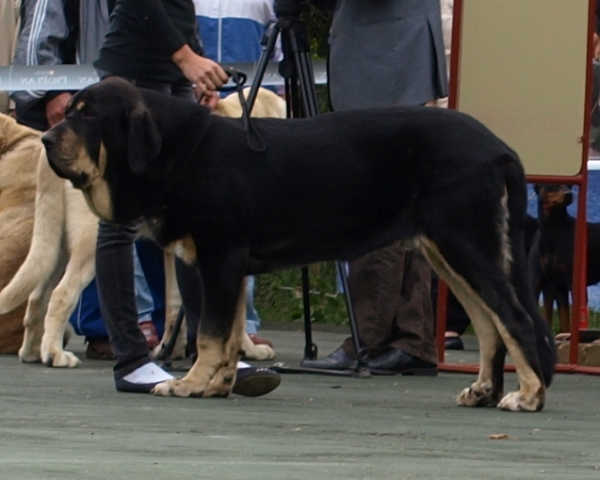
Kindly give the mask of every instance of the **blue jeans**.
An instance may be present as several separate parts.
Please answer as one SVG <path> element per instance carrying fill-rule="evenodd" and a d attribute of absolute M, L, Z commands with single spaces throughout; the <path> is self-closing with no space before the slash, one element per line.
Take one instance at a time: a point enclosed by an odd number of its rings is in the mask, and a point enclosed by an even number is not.
<path fill-rule="evenodd" d="M 135 296 L 138 315 L 138 322 L 147 321 L 152 321 L 152 314 L 154 310 L 154 302 L 150 288 L 142 267 L 137 251 L 134 245 L 133 251 L 134 269 L 134 280 Z"/>
<path fill-rule="evenodd" d="M 261 321 L 257 311 L 254 305 L 254 289 L 255 281 L 254 276 L 247 276 L 247 281 L 246 318 L 246 332 L 249 334 L 256 334 L 260 326 Z"/>

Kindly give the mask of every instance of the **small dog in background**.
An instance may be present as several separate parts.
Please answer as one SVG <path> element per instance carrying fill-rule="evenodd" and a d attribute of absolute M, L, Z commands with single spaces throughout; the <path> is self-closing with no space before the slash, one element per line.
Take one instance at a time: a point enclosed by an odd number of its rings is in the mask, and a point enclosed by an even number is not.
<path fill-rule="evenodd" d="M 575 218 L 568 213 L 567 208 L 573 201 L 573 192 L 567 184 L 538 184 L 534 187 L 538 198 L 538 207 L 539 237 L 532 248 L 529 261 L 537 299 L 541 293 L 543 301 L 543 315 L 551 326 L 554 304 L 556 303 L 559 319 L 559 329 L 561 333 L 570 332 L 570 307 L 569 294 L 572 290 L 574 249 Z M 587 285 L 593 285 L 600 282 L 600 223 L 588 223 L 587 270 Z"/>

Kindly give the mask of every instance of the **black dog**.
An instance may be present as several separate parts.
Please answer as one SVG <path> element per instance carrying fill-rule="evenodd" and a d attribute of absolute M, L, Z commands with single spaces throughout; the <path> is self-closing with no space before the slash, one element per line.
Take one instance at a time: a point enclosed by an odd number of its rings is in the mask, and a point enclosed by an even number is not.
<path fill-rule="evenodd" d="M 533 272 L 535 299 L 542 293 L 544 316 L 550 326 L 552 322 L 553 306 L 556 301 L 560 332 L 570 332 L 570 309 L 569 294 L 572 290 L 573 278 L 575 220 L 566 209 L 573 201 L 572 191 L 568 185 L 540 184 L 535 186 L 535 191 L 538 197 L 538 218 L 540 233 L 537 244 L 532 249 L 530 256 L 530 268 Z M 588 223 L 587 262 L 587 286 L 600 282 L 600 223 Z"/>
<path fill-rule="evenodd" d="M 82 190 L 92 210 L 107 221 L 126 222 L 142 217 L 158 243 L 198 267 L 203 281 L 203 314 L 198 337 L 198 360 L 183 379 L 175 379 L 156 386 L 155 393 L 167 395 L 226 395 L 231 389 L 240 348 L 241 319 L 245 311 L 244 276 L 316 262 L 353 258 L 402 238 L 421 248 L 436 271 L 445 279 L 472 319 L 482 349 L 479 379 L 459 395 L 459 405 L 491 405 L 510 410 L 541 410 L 557 357 L 550 331 L 533 302 L 523 245 L 527 197 L 524 170 L 516 154 L 475 119 L 457 112 L 423 107 L 378 109 L 328 114 L 306 120 L 257 119 L 247 131 L 241 121 L 211 116 L 206 108 L 159 94 L 139 90 L 122 79 L 113 78 L 82 90 L 74 96 L 63 121 L 43 136 L 53 170 Z M 507 349 L 516 364 L 520 390 L 503 395 L 503 371 Z"/>

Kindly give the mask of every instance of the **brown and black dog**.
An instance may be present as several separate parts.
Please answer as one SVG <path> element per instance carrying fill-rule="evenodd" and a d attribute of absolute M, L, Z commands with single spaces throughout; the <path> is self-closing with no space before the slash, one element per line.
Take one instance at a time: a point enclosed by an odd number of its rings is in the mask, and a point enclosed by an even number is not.
<path fill-rule="evenodd" d="M 537 298 L 542 294 L 544 316 L 550 326 L 552 322 L 554 304 L 556 303 L 559 319 L 559 328 L 561 333 L 570 332 L 570 306 L 569 295 L 572 289 L 573 276 L 575 220 L 566 210 L 573 200 L 573 194 L 569 185 L 559 184 L 537 184 L 534 188 L 538 198 L 538 208 L 539 236 L 530 254 L 530 267 L 534 284 L 534 292 Z M 587 286 L 600 282 L 600 223 L 588 223 L 587 262 Z"/>
<path fill-rule="evenodd" d="M 543 408 L 546 389 L 552 379 L 557 353 L 550 330 L 533 302 L 523 242 L 526 215 L 527 193 L 524 170 L 515 152 L 475 119 L 454 110 L 402 107 L 331 113 L 307 119 L 254 119 L 248 131 L 242 121 L 210 115 L 209 110 L 193 103 L 135 88 L 123 79 L 111 78 L 76 93 L 67 109 L 65 120 L 46 132 L 43 138 L 52 170 L 82 190 L 90 208 L 105 221 L 128 222 L 142 217 L 157 242 L 199 269 L 202 279 L 203 312 L 198 335 L 198 359 L 184 378 L 166 381 L 155 388 L 156 395 L 199 396 L 228 395 L 234 383 L 245 309 L 244 276 L 323 261 L 351 259 L 401 239 L 422 249 L 437 273 L 444 278 L 471 318 L 481 346 L 481 364 L 478 380 L 458 395 L 459 406 L 495 406 L 508 410 L 538 411 Z M 503 374 L 507 350 L 516 365 L 519 389 L 504 395 Z"/>

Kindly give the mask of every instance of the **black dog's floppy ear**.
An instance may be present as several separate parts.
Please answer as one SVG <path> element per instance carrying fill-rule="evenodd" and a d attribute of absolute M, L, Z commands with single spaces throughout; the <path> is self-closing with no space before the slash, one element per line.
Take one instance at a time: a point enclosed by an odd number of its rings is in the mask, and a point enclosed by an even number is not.
<path fill-rule="evenodd" d="M 129 130 L 127 152 L 129 166 L 132 172 L 138 175 L 144 173 L 153 160 L 158 157 L 161 149 L 162 142 L 162 138 L 155 123 L 152 118 L 148 109 L 141 102 L 131 111 L 129 122 Z"/>

